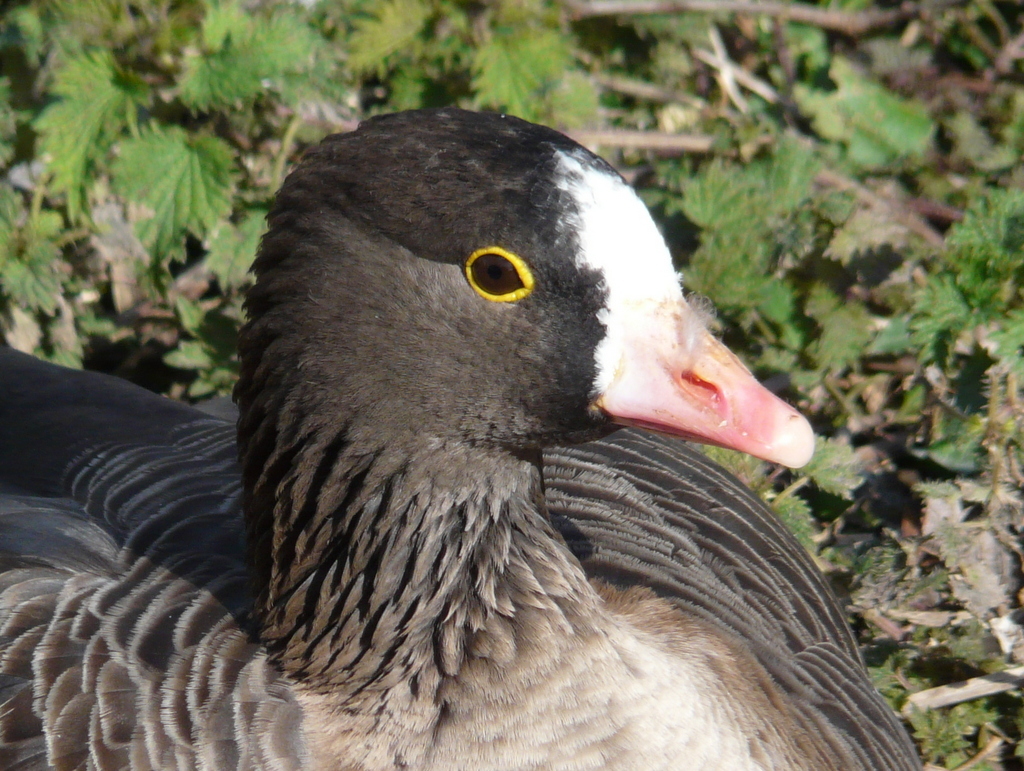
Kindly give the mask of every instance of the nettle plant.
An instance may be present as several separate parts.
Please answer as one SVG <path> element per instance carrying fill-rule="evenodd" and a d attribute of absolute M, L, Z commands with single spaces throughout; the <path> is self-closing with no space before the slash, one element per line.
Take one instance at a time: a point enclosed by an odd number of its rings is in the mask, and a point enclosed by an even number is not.
<path fill-rule="evenodd" d="M 193 397 L 229 390 L 233 379 L 233 329 L 240 321 L 239 294 L 262 230 L 267 206 L 295 154 L 330 131 L 350 128 L 369 112 L 461 102 L 467 106 L 508 109 L 530 119 L 571 126 L 595 116 L 596 88 L 574 62 L 571 39 L 554 4 L 477 6 L 413 0 L 311 4 L 152 0 L 130 4 L 115 0 L 35 1 L 10 9 L 2 22 L 3 77 L 0 81 L 0 162 L 11 171 L 0 195 L 0 284 L 4 333 L 8 341 L 63 363 L 80 364 L 87 350 L 133 339 L 162 348 L 166 365 L 193 372 L 187 391 Z"/>
<path fill-rule="evenodd" d="M 132 324 L 142 324 L 146 335 L 180 340 L 167 363 L 203 371 L 195 393 L 228 387 L 230 380 L 218 318 L 238 319 L 237 291 L 258 238 L 267 202 L 280 177 L 289 144 L 280 142 L 292 110 L 311 94 L 345 91 L 330 82 L 338 67 L 319 31 L 284 7 L 252 15 L 239 4 L 96 2 L 30 3 L 10 11 L 4 23 L 6 107 L 15 119 L 5 137 L 16 162 L 0 195 L 0 271 L 7 338 L 63 363 L 80 364 L 86 346 L 98 339 L 116 342 L 135 333 Z M 201 281 L 218 283 L 222 297 L 214 303 L 197 303 L 202 293 L 180 281 L 181 266 L 205 251 Z"/>

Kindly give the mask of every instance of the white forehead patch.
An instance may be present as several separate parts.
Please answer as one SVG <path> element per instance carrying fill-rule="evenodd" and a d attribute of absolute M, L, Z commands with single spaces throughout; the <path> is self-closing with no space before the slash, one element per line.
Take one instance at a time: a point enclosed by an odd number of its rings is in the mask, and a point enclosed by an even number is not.
<path fill-rule="evenodd" d="M 556 185 L 573 198 L 578 208 L 579 221 L 574 223 L 579 244 L 577 263 L 581 269 L 590 269 L 602 275 L 607 293 L 606 307 L 598 315 L 608 331 L 595 352 L 597 368 L 594 393 L 603 392 L 612 382 L 624 352 L 626 325 L 635 317 L 637 307 L 651 303 L 682 302 L 680 278 L 673 266 L 669 251 L 648 210 L 636 193 L 615 174 L 583 163 L 568 152 L 558 151 L 559 175 Z"/>

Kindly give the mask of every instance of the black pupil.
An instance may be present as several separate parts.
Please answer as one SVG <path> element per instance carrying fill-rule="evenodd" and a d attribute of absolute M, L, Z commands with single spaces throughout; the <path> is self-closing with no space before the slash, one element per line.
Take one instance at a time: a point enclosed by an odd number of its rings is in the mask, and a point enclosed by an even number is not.
<path fill-rule="evenodd" d="M 472 267 L 473 276 L 480 288 L 492 294 L 499 295 L 507 294 L 523 288 L 524 284 L 514 266 L 509 260 L 499 254 L 489 253 L 481 256 L 474 261 Z"/>

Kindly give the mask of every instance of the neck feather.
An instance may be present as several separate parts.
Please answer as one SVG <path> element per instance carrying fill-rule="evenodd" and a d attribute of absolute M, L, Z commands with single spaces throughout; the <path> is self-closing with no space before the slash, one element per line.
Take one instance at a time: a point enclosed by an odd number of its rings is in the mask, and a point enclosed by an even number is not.
<path fill-rule="evenodd" d="M 465 659 L 483 648 L 515 649 L 518 627 L 542 623 L 570 632 L 592 619 L 596 598 L 580 567 L 551 526 L 544 508 L 539 463 L 503 452 L 418 438 L 382 446 L 355 440 L 348 431 L 301 433 L 293 442 L 277 431 L 272 449 L 259 453 L 254 442 L 245 458 L 250 556 L 257 584 L 255 614 L 259 635 L 283 670 L 311 688 L 356 702 L 402 683 L 435 683 L 458 673 Z"/>

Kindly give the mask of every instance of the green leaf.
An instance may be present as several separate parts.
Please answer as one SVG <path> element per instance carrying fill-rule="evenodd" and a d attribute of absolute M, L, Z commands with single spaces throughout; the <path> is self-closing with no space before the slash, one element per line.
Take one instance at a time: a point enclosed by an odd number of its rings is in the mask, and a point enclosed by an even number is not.
<path fill-rule="evenodd" d="M 772 281 L 767 274 L 771 258 L 770 246 L 766 241 L 764 232 L 752 226 L 749 230 L 733 229 L 722 231 L 710 231 L 703 236 L 701 245 L 692 257 L 685 272 L 687 287 L 707 296 L 721 309 L 739 312 L 756 306 L 763 297 L 764 289 Z"/>
<path fill-rule="evenodd" d="M 942 275 L 931 278 L 927 284 L 915 293 L 914 310 L 911 321 L 912 339 L 921 350 L 923 360 L 945 362 L 952 344 L 959 333 L 976 325 L 978 321 L 952 276 Z"/>
<path fill-rule="evenodd" d="M 933 52 L 926 46 L 909 46 L 897 37 L 885 37 L 877 36 L 864 41 L 863 48 L 868 55 L 871 63 L 870 69 L 875 75 L 898 76 L 907 73 L 921 73 L 931 66 Z"/>
<path fill-rule="evenodd" d="M 972 163 L 975 167 L 983 171 L 992 172 L 1011 168 L 1020 163 L 1020 153 L 1010 146 L 1004 145 L 997 145 L 989 134 L 967 110 L 961 110 L 945 125 L 953 138 L 956 154 Z"/>
<path fill-rule="evenodd" d="M 756 308 L 777 325 L 781 341 L 787 346 L 801 345 L 802 335 L 789 321 L 792 317 L 793 301 L 792 288 L 787 289 L 771 274 L 778 264 L 803 254 L 812 236 L 807 210 L 819 161 L 797 142 L 782 141 L 772 158 L 742 166 L 717 160 L 707 165 L 698 176 L 683 181 L 684 198 L 681 205 L 670 202 L 667 209 L 680 208 L 689 220 L 701 228 L 701 245 L 691 258 L 685 273 L 688 284 L 697 291 L 707 295 L 722 309 L 733 314 L 742 322 L 752 308 Z"/>
<path fill-rule="evenodd" d="M 914 492 L 922 498 L 947 498 L 955 500 L 961 498 L 962 492 L 958 486 L 951 482 L 943 481 L 927 482 L 917 482 L 913 487 Z"/>
<path fill-rule="evenodd" d="M 572 58 L 567 39 L 554 30 L 533 30 L 526 28 L 511 34 L 498 34 L 477 49 L 472 62 L 473 77 L 472 86 L 476 93 L 475 101 L 478 106 L 502 109 L 525 118 L 538 118 L 537 100 L 560 83 L 565 72 L 571 66 Z"/>
<path fill-rule="evenodd" d="M 956 284 L 971 307 L 991 316 L 1004 312 L 1015 302 L 1020 288 L 1024 283 L 1024 190 L 991 190 L 976 198 L 965 213 L 963 220 L 951 229 L 946 242 L 947 250 L 943 257 L 945 263 L 956 277 Z"/>
<path fill-rule="evenodd" d="M 206 258 L 206 265 L 213 273 L 223 289 L 235 289 L 250 281 L 248 270 L 253 261 L 261 237 L 266 228 L 265 221 L 267 210 L 257 209 L 246 214 L 241 223 L 236 226 L 225 222 L 216 232 L 211 241 L 209 252 Z"/>
<path fill-rule="evenodd" d="M 897 422 L 910 423 L 915 423 L 919 421 L 927 402 L 927 392 L 925 386 L 919 383 L 906 392 L 895 417 Z"/>
<path fill-rule="evenodd" d="M 37 6 L 26 5 L 16 8 L 7 7 L 4 11 L 4 23 L 0 28 L 0 48 L 20 48 L 24 53 L 26 60 L 34 66 L 38 65 L 47 46 L 47 33 L 40 15 L 45 11 Z"/>
<path fill-rule="evenodd" d="M 0 185 L 0 269 L 7 260 L 12 259 L 16 256 L 19 248 L 18 239 L 21 226 L 27 216 L 21 195 L 8 185 Z"/>
<path fill-rule="evenodd" d="M 117 189 L 129 199 L 144 204 L 153 214 L 138 227 L 140 238 L 160 256 L 170 255 L 182 232 L 188 230 L 201 238 L 230 212 L 234 187 L 233 152 L 223 140 L 208 136 L 190 136 L 176 126 L 161 133 L 149 131 L 137 139 L 124 142 L 113 172 Z"/>
<path fill-rule="evenodd" d="M 51 263 L 13 261 L 6 264 L 0 278 L 0 284 L 14 303 L 26 309 L 43 311 L 52 314 L 56 308 L 58 295 L 61 287 L 59 279 L 55 274 Z M 59 254 L 55 249 L 52 256 L 56 258 Z"/>
<path fill-rule="evenodd" d="M 963 709 L 966 705 L 958 705 L 948 710 L 912 711 L 909 717 L 915 736 L 920 743 L 923 757 L 931 763 L 940 764 L 948 768 L 955 768 L 975 754 L 976 748 L 965 736 L 975 733 L 975 726 Z"/>
<path fill-rule="evenodd" d="M 998 329 L 994 330 L 989 336 L 995 347 L 994 352 L 998 359 L 1014 370 L 1019 377 L 1024 377 L 1024 308 L 1020 308 L 1011 312 L 1004 317 Z"/>
<path fill-rule="evenodd" d="M 238 376 L 238 368 L 233 366 L 215 366 L 211 369 L 199 371 L 195 381 L 190 384 L 188 391 L 189 396 L 193 398 L 205 398 L 215 395 L 230 395 Z"/>
<path fill-rule="evenodd" d="M 119 69 L 110 51 L 92 50 L 67 62 L 57 71 L 52 91 L 59 99 L 48 107 L 34 123 L 41 137 L 41 150 L 49 156 L 48 167 L 53 174 L 52 187 L 67 193 L 69 216 L 76 220 L 81 213 L 91 165 L 105 154 L 111 145 L 126 129 L 135 125 L 137 109 L 148 101 L 148 88 L 138 78 Z"/>
<path fill-rule="evenodd" d="M 236 36 L 244 39 L 250 36 L 253 24 L 252 16 L 246 13 L 239 2 L 224 1 L 220 2 L 213 1 L 206 3 L 207 8 L 202 22 L 202 40 L 204 48 L 209 52 L 219 52 L 229 43 L 229 39 Z"/>
<path fill-rule="evenodd" d="M 8 77 L 0 77 L 0 167 L 5 167 L 13 157 L 15 148 L 14 143 L 17 126 L 17 113 L 11 106 L 10 83 Z"/>
<path fill-rule="evenodd" d="M 398 64 L 389 79 L 390 91 L 390 104 L 397 110 L 415 109 L 424 105 L 426 92 L 430 85 L 430 79 L 425 77 L 421 67 L 415 66 L 409 66 Z"/>
<path fill-rule="evenodd" d="M 771 485 L 766 476 L 766 463 L 745 453 L 709 445 L 699 445 L 698 449 L 716 463 L 722 466 L 735 476 L 744 484 L 751 488 L 763 498 L 765 494 L 772 490 Z"/>
<path fill-rule="evenodd" d="M 237 3 L 226 2 L 213 4 L 204 21 L 203 39 L 206 50 L 190 54 L 186 59 L 185 74 L 181 82 L 181 98 L 186 105 L 197 110 L 243 106 L 271 87 L 281 88 L 283 78 L 290 73 L 301 72 L 312 63 L 311 52 L 318 46 L 318 40 L 309 27 L 300 19 L 290 15 L 280 14 L 270 17 L 245 15 Z"/>
<path fill-rule="evenodd" d="M 814 456 L 801 472 L 809 476 L 817 487 L 824 491 L 841 497 L 847 500 L 852 500 L 854 490 L 863 483 L 862 466 L 853 449 L 846 443 L 830 438 L 819 438 L 816 443 Z"/>
<path fill-rule="evenodd" d="M 794 494 L 776 498 L 770 502 L 773 510 L 806 550 L 812 553 L 815 551 L 814 537 L 818 531 L 818 526 L 812 514 L 809 504 L 798 495 Z"/>
<path fill-rule="evenodd" d="M 175 300 L 174 307 L 182 326 L 189 334 L 198 335 L 206 315 L 206 311 L 199 303 L 180 296 Z"/>
<path fill-rule="evenodd" d="M 259 55 L 250 49 L 230 43 L 223 50 L 207 55 L 196 54 L 187 58 L 185 73 L 181 83 L 181 98 L 183 103 L 192 109 L 204 111 L 219 107 L 230 107 L 243 104 L 252 100 L 264 90 L 259 63 Z"/>
<path fill-rule="evenodd" d="M 577 71 L 567 72 L 548 96 L 547 122 L 562 128 L 573 128 L 588 124 L 594 119 L 598 112 L 599 102 L 592 80 L 584 73 Z"/>
<path fill-rule="evenodd" d="M 179 298 L 175 307 L 183 328 L 196 339 L 181 341 L 177 348 L 164 356 L 164 361 L 171 366 L 183 369 L 196 371 L 196 379 L 190 384 L 189 391 L 190 396 L 200 396 L 215 392 L 228 392 L 238 375 L 238 363 L 236 354 L 238 321 L 237 314 L 230 304 L 210 306 L 207 300 L 201 303 Z"/>
<path fill-rule="evenodd" d="M 857 210 L 841 227 L 835 230 L 826 252 L 827 256 L 838 260 L 846 266 L 856 257 L 883 249 L 895 250 L 906 246 L 909 240 L 907 228 L 893 219 L 890 213 L 874 208 Z"/>
<path fill-rule="evenodd" d="M 899 98 L 879 84 L 861 74 L 844 58 L 838 57 L 833 60 L 829 75 L 837 86 L 837 90 L 828 93 L 798 84 L 793 94 L 802 110 L 811 116 L 816 131 L 824 137 L 845 143 L 851 160 L 864 167 L 872 168 L 884 165 L 901 158 L 922 155 L 929 145 L 935 127 L 925 107 L 918 102 Z"/>
<path fill-rule="evenodd" d="M 926 457 L 954 472 L 965 474 L 973 474 L 980 470 L 984 450 L 982 444 L 985 434 L 985 421 L 983 415 L 974 415 L 964 417 L 950 411 L 943 411 L 938 414 L 933 427 L 933 437 L 926 449 L 913 451 L 915 455 Z"/>
<path fill-rule="evenodd" d="M 782 26 L 790 53 L 794 60 L 802 60 L 809 72 L 822 72 L 828 67 L 831 55 L 829 50 L 828 37 L 824 31 L 819 28 L 796 23 L 788 22 Z"/>
<path fill-rule="evenodd" d="M 354 31 L 349 40 L 349 66 L 354 72 L 382 76 L 387 72 L 392 55 L 418 48 L 418 39 L 431 14 L 430 6 L 420 0 L 390 0 L 374 5 L 374 15 L 358 18 L 354 24 Z"/>
<path fill-rule="evenodd" d="M 62 289 L 60 269 L 60 248 L 55 241 L 63 227 L 63 220 L 56 212 L 41 211 L 33 221 L 24 211 L 20 196 L 9 188 L 3 186 L 0 190 L 0 287 L 13 304 L 23 309 L 53 314 L 57 310 L 58 298 Z"/>
<path fill-rule="evenodd" d="M 212 354 L 201 341 L 192 340 L 181 342 L 176 349 L 169 352 L 164 356 L 164 360 L 169 366 L 189 370 L 202 370 L 212 367 L 215 363 Z"/>
<path fill-rule="evenodd" d="M 682 211 L 693 223 L 704 229 L 730 229 L 742 221 L 750 221 L 749 211 L 755 210 L 750 205 L 756 193 L 756 187 L 751 184 L 751 176 L 742 169 L 725 163 L 720 159 L 715 159 L 703 172 L 685 185 Z"/>
<path fill-rule="evenodd" d="M 726 163 L 717 158 L 702 173 L 685 184 L 683 210 L 687 217 L 702 228 L 727 231 L 759 228 L 766 232 L 772 225 L 770 218 L 785 218 L 797 213 L 810 197 L 814 178 L 821 165 L 811 152 L 795 141 L 784 139 L 778 145 L 772 158 L 742 166 Z M 751 218 L 751 212 L 756 212 L 758 216 Z"/>
<path fill-rule="evenodd" d="M 810 347 L 810 354 L 820 369 L 840 369 L 854 365 L 861 357 L 872 336 L 872 319 L 866 308 L 858 301 L 843 301 L 821 284 L 815 284 L 808 295 L 805 310 L 818 324 L 821 330 L 819 337 Z"/>
<path fill-rule="evenodd" d="M 790 138 L 783 138 L 779 143 L 764 175 L 764 197 L 768 207 L 768 211 L 777 216 L 785 216 L 793 213 L 807 201 L 812 191 L 812 184 L 821 164 L 810 149 Z"/>
<path fill-rule="evenodd" d="M 865 352 L 870 355 L 882 355 L 899 354 L 909 351 L 912 345 L 909 318 L 905 316 L 896 316 L 887 320 L 886 324 L 878 333 Z"/>
<path fill-rule="evenodd" d="M 764 294 L 758 304 L 758 308 L 766 319 L 781 327 L 790 325 L 794 315 L 795 307 L 795 298 L 793 289 L 789 284 L 782 282 L 772 282 L 765 286 Z"/>

